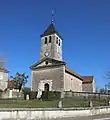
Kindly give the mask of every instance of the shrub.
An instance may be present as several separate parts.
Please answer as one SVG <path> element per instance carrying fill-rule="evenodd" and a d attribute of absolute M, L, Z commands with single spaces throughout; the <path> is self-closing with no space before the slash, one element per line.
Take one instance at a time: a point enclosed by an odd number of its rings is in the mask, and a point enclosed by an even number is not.
<path fill-rule="evenodd" d="M 53 99 L 60 99 L 61 95 L 61 92 L 55 91 L 53 92 L 49 92 L 50 98 Z"/>
<path fill-rule="evenodd" d="M 36 99 L 37 95 L 37 91 L 31 91 L 29 95 L 29 99 Z"/>
<path fill-rule="evenodd" d="M 30 97 L 30 92 L 26 93 L 28 92 L 23 92 L 24 96 L 24 100 L 26 100 L 26 96 L 29 95 Z"/>
<path fill-rule="evenodd" d="M 29 88 L 24 88 L 22 91 L 24 95 L 24 99 L 26 100 L 26 96 L 29 95 L 30 95 L 31 89 Z"/>
<path fill-rule="evenodd" d="M 29 95 L 29 99 L 36 99 L 37 93 L 37 91 L 32 91 L 28 88 L 24 88 L 26 89 L 23 89 L 24 98 L 26 101 L 26 96 Z"/>
<path fill-rule="evenodd" d="M 22 92 L 25 93 L 29 93 L 31 90 L 32 89 L 26 87 L 22 89 Z"/>
<path fill-rule="evenodd" d="M 42 99 L 45 100 L 51 100 L 60 99 L 61 93 L 57 91 L 43 91 L 42 95 Z"/>

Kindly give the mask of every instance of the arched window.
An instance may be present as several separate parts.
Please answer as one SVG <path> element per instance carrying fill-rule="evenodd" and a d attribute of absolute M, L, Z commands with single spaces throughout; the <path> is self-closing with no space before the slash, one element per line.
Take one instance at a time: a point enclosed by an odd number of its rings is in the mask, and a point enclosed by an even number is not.
<path fill-rule="evenodd" d="M 51 43 L 51 41 L 52 37 L 50 35 L 49 37 L 49 43 Z"/>
<path fill-rule="evenodd" d="M 59 40 L 59 47 L 60 45 L 60 38 Z"/>
<path fill-rule="evenodd" d="M 48 65 L 48 61 L 46 61 L 45 64 Z"/>
<path fill-rule="evenodd" d="M 47 44 L 47 37 L 45 37 L 45 44 Z"/>
<path fill-rule="evenodd" d="M 56 37 L 56 44 L 58 44 L 58 37 Z"/>

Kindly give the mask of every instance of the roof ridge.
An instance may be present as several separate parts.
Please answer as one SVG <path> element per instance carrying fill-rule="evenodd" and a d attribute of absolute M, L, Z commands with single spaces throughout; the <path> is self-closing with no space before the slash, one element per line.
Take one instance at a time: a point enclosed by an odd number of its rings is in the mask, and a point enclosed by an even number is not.
<path fill-rule="evenodd" d="M 81 76 L 83 79 L 84 84 L 86 82 L 92 82 L 94 78 L 94 76 Z"/>
<path fill-rule="evenodd" d="M 66 70 L 70 72 L 81 79 L 83 79 L 80 74 L 79 74 L 68 67 L 66 65 Z"/>
<path fill-rule="evenodd" d="M 31 69 L 38 65 L 39 64 L 45 61 L 46 60 L 52 60 L 56 61 L 60 63 L 67 64 L 63 61 L 59 61 L 59 60 L 48 57 L 44 57 L 44 58 L 35 63 L 29 67 Z"/>

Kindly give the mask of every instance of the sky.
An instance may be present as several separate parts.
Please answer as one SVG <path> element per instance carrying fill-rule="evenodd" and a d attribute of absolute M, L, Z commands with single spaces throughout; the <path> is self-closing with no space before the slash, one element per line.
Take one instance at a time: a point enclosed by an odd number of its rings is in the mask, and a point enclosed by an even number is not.
<path fill-rule="evenodd" d="M 26 86 L 30 86 L 31 80 L 31 70 L 28 68 L 35 62 L 39 61 L 40 57 L 40 42 L 41 44 L 40 36 L 48 26 L 51 22 L 52 17 L 51 12 L 53 9 L 55 12 L 54 18 L 54 23 L 58 32 L 64 37 L 63 44 L 63 60 L 66 61 L 68 66 L 72 69 L 78 73 L 82 75 L 91 75 L 95 76 L 96 84 L 98 88 L 104 87 L 105 83 L 110 82 L 103 77 L 110 68 L 110 0 L 1 0 L 0 3 L 0 56 L 5 60 L 5 64 L 6 68 L 10 71 L 8 76 L 14 76 L 17 71 L 21 73 L 26 72 L 26 74 L 30 76 L 28 82 Z"/>

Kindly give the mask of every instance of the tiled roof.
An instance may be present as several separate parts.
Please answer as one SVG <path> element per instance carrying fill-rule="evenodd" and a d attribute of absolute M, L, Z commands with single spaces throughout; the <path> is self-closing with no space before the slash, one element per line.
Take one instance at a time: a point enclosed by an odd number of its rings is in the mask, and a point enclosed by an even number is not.
<path fill-rule="evenodd" d="M 49 26 L 44 32 L 41 36 L 42 37 L 50 35 L 55 33 L 62 39 L 63 39 L 61 35 L 57 32 L 53 23 L 52 22 Z"/>
<path fill-rule="evenodd" d="M 65 67 L 65 71 L 77 77 L 81 80 L 83 81 L 83 78 L 78 74 L 74 71 L 67 67 Z"/>
<path fill-rule="evenodd" d="M 83 80 L 83 83 L 89 83 L 93 81 L 94 77 L 95 76 L 82 76 Z"/>
<path fill-rule="evenodd" d="M 8 70 L 4 68 L 0 68 L 0 72 L 3 72 L 8 73 L 9 71 Z"/>

